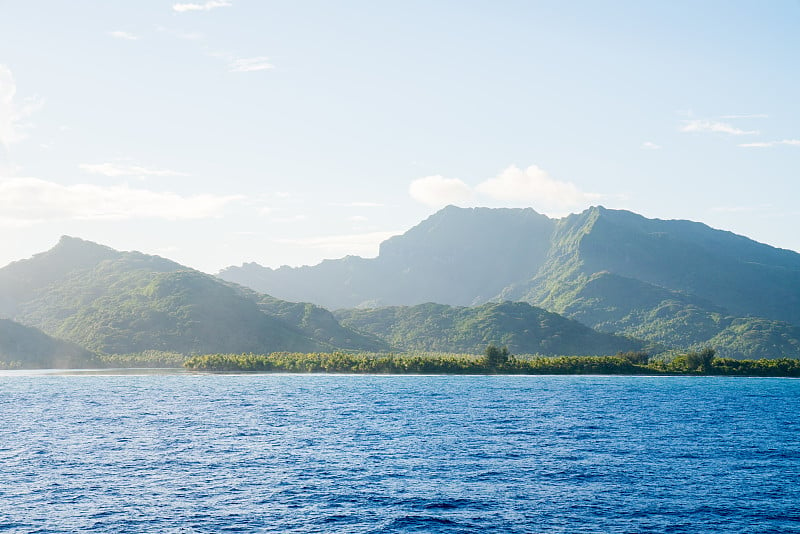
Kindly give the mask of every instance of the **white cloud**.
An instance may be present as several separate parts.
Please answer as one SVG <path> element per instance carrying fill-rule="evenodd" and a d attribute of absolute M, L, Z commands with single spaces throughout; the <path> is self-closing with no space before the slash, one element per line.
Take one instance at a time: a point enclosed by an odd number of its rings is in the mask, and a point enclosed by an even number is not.
<path fill-rule="evenodd" d="M 188 174 L 166 169 L 156 169 L 133 165 L 129 165 L 113 163 L 103 163 L 99 164 L 80 164 L 79 168 L 84 171 L 93 174 L 103 175 L 109 177 L 134 176 L 156 176 L 160 177 L 177 176 L 186 176 Z"/>
<path fill-rule="evenodd" d="M 521 204 L 530 205 L 541 210 L 549 212 L 588 206 L 594 200 L 600 199 L 601 195 L 583 192 L 572 183 L 555 180 L 546 171 L 533 164 L 524 170 L 514 166 L 509 167 L 497 176 L 481 183 L 475 188 L 478 192 L 486 195 L 496 200 L 504 201 L 513 204 Z"/>
<path fill-rule="evenodd" d="M 354 234 L 323 236 L 293 239 L 279 239 L 274 241 L 277 243 L 321 250 L 325 253 L 338 257 L 345 255 L 358 255 L 364 257 L 372 257 L 377 256 L 380 243 L 391 237 L 403 233 L 400 231 L 382 231 Z"/>
<path fill-rule="evenodd" d="M 111 31 L 107 34 L 115 38 L 126 40 L 137 40 L 140 38 L 133 34 L 123 31 Z"/>
<path fill-rule="evenodd" d="M 684 132 L 709 133 L 723 133 L 731 135 L 756 135 L 760 133 L 755 130 L 746 131 L 727 123 L 709 120 L 685 120 L 680 130 Z"/>
<path fill-rule="evenodd" d="M 359 215 L 355 215 L 347 218 L 348 221 L 355 222 L 364 222 L 368 221 L 368 218 L 364 216 Z"/>
<path fill-rule="evenodd" d="M 739 147 L 754 148 L 765 148 L 772 147 L 780 145 L 800 146 L 800 139 L 788 139 L 784 140 L 765 142 L 743 143 L 738 145 Z"/>
<path fill-rule="evenodd" d="M 246 58 L 232 59 L 229 66 L 229 72 L 251 72 L 271 69 L 275 67 L 269 62 L 269 58 L 261 56 L 261 57 Z"/>
<path fill-rule="evenodd" d="M 177 12 L 204 11 L 209 11 L 216 8 L 232 6 L 232 2 L 225 0 L 210 0 L 203 3 L 177 3 L 172 6 L 173 10 Z"/>
<path fill-rule="evenodd" d="M 30 125 L 23 121 L 44 105 L 39 98 L 26 98 L 21 104 L 15 99 L 17 89 L 15 80 L 10 70 L 4 65 L 0 64 L 0 145 L 6 146 L 25 139 Z"/>
<path fill-rule="evenodd" d="M 88 184 L 65 185 L 34 178 L 13 178 L 0 182 L 0 214 L 5 225 L 22 225 L 65 220 L 119 220 L 149 218 L 172 220 L 211 218 L 221 216 L 227 205 L 244 197 L 237 195 L 220 196 L 207 194 L 184 196 L 173 193 L 131 188 L 127 185 L 103 186 Z"/>
<path fill-rule="evenodd" d="M 657 150 L 662 148 L 661 146 L 655 143 L 648 141 L 646 141 L 642 143 L 641 147 L 642 149 L 651 150 Z"/>
<path fill-rule="evenodd" d="M 412 181 L 409 187 L 409 193 L 414 200 L 427 205 L 435 207 L 439 207 L 451 204 L 461 204 L 469 202 L 473 197 L 473 193 L 470 187 L 466 183 L 461 180 L 452 178 L 445 178 L 439 175 L 420 178 Z"/>

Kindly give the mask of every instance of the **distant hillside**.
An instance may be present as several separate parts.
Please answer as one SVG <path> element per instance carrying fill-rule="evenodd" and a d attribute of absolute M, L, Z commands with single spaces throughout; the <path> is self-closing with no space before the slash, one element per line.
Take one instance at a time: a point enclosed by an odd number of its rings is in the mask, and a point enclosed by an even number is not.
<path fill-rule="evenodd" d="M 265 295 L 260 295 L 255 299 L 259 308 L 266 313 L 279 318 L 297 327 L 308 336 L 326 343 L 330 346 L 338 348 L 355 348 L 368 351 L 381 351 L 390 350 L 390 344 L 376 336 L 369 335 L 341 325 L 330 311 L 310 303 L 295 303 L 284 301 Z"/>
<path fill-rule="evenodd" d="M 88 351 L 72 343 L 52 338 L 39 330 L 5 319 L 0 319 L 0 368 L 71 368 L 84 367 L 97 363 L 97 357 Z"/>
<path fill-rule="evenodd" d="M 384 339 L 399 350 L 416 350 L 481 354 L 488 344 L 506 345 L 513 354 L 567 355 L 610 355 L 618 352 L 639 351 L 646 348 L 642 342 L 624 337 L 596 332 L 582 324 L 524 303 L 486 303 L 476 307 L 455 307 L 431 303 L 408 307 L 338 310 L 335 315 L 345 324 L 372 333 Z"/>
<path fill-rule="evenodd" d="M 379 258 L 369 259 L 354 257 L 325 261 L 314 267 L 268 269 L 252 263 L 225 269 L 219 274 L 221 278 L 285 300 L 311 302 L 330 309 L 362 306 L 397 305 L 436 302 L 458 305 L 467 305 L 489 301 L 508 285 L 535 272 L 545 258 L 554 226 L 554 221 L 529 209 L 520 210 L 479 208 L 463 209 L 450 206 L 433 215 L 401 236 L 395 236 L 381 244 Z"/>
<path fill-rule="evenodd" d="M 559 313 L 602 331 L 625 334 L 674 348 L 693 348 L 713 343 L 721 356 L 742 357 L 758 353 L 770 357 L 800 357 L 796 327 L 800 326 L 800 254 L 758 243 L 747 238 L 690 221 L 648 219 L 634 213 L 597 207 L 555 221 L 527 209 L 449 208 L 441 210 L 407 232 L 383 243 L 377 259 L 349 258 L 325 261 L 314 267 L 267 269 L 254 264 L 228 268 L 219 276 L 279 297 L 308 301 L 332 308 L 369 307 L 436 302 L 451 305 L 471 305 L 494 301 L 522 301 Z M 727 334 L 732 326 L 750 324 L 755 331 L 763 332 L 766 324 L 772 335 L 749 335 L 743 340 Z M 771 343 L 774 335 L 786 342 Z"/>
<path fill-rule="evenodd" d="M 126 353 L 156 350 L 186 353 L 209 352 L 251 352 L 331 350 L 335 348 L 374 350 L 377 344 L 354 332 L 347 338 L 345 329 L 334 320 L 318 324 L 312 331 L 297 317 L 272 315 L 258 301 L 264 297 L 165 259 L 136 252 L 120 252 L 78 239 L 65 237 L 50 251 L 0 269 L 0 286 L 5 292 L 5 310 L 22 323 L 39 328 L 54 336 L 72 341 L 92 350 L 104 353 Z M 343 342 L 334 346 L 330 339 Z"/>

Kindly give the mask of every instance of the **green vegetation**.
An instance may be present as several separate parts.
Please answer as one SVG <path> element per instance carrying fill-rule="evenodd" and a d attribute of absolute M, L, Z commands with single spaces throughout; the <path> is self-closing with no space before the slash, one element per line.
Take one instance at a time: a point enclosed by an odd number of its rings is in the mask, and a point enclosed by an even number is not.
<path fill-rule="evenodd" d="M 194 354 L 217 351 L 268 352 L 279 350 L 312 351 L 343 349 L 356 350 L 385 350 L 389 348 L 386 343 L 340 325 L 330 312 L 310 304 L 286 303 L 233 285 L 165 259 L 136 252 L 121 252 L 78 239 L 65 237 L 51 250 L 0 269 L 0 303 L 9 315 L 24 324 L 38 328 L 52 336 L 76 343 L 98 354 L 127 354 L 154 351 Z"/>
<path fill-rule="evenodd" d="M 99 364 L 96 355 L 72 343 L 53 338 L 34 328 L 24 326 L 9 320 L 0 319 L 0 369 L 39 368 L 73 368 Z"/>
<path fill-rule="evenodd" d="M 100 355 L 98 359 L 100 363 L 99 367 L 110 368 L 176 368 L 183 367 L 184 362 L 190 357 L 180 353 L 149 350 L 140 353 L 124 354 Z"/>
<path fill-rule="evenodd" d="M 183 365 L 188 369 L 198 371 L 231 372 L 339 373 L 368 374 L 507 374 L 530 375 L 544 374 L 573 375 L 597 374 L 604 375 L 699 375 L 800 377 L 800 360 L 736 360 L 715 358 L 711 349 L 681 355 L 670 362 L 647 362 L 647 355 L 640 353 L 621 353 L 614 356 L 568 356 L 546 357 L 540 356 L 514 357 L 493 346 L 489 346 L 485 358 L 474 355 L 415 352 L 402 354 L 386 353 L 274 353 L 266 355 L 248 354 L 214 354 L 190 357 Z"/>
<path fill-rule="evenodd" d="M 371 308 L 330 311 L 308 302 L 287 302 L 181 266 L 167 259 L 134 252 L 124 252 L 66 236 L 53 249 L 0 269 L 0 315 L 40 330 L 50 337 L 53 356 L 33 345 L 20 357 L 19 333 L 3 341 L 10 348 L 0 355 L 0 362 L 23 367 L 78 365 L 172 366 L 181 363 L 181 354 L 366 352 L 379 354 L 451 351 L 485 357 L 486 367 L 511 372 L 519 359 L 484 351 L 489 344 L 515 354 L 594 356 L 625 354 L 626 364 L 666 372 L 712 372 L 723 359 L 800 358 L 800 255 L 686 221 L 650 220 L 629 212 L 593 208 L 555 221 L 529 210 L 460 209 L 450 206 L 403 234 L 383 243 L 379 257 L 372 260 L 353 257 L 322 262 L 319 266 L 261 272 L 281 292 L 301 291 L 315 302 L 372 304 Z M 373 307 L 381 302 L 412 302 L 429 300 L 466 304 L 470 306 L 427 303 L 410 306 Z M 712 345 L 716 351 L 711 361 L 696 361 L 686 354 Z M 666 356 L 647 363 L 641 353 Z"/>
<path fill-rule="evenodd" d="M 741 236 L 689 221 L 648 219 L 631 212 L 594 207 L 556 221 L 528 210 L 462 209 L 450 206 L 441 210 L 402 235 L 384 241 L 377 259 L 349 258 L 326 261 L 314 267 L 267 269 L 254 264 L 224 270 L 221 276 L 283 298 L 305 300 L 336 308 L 399 305 L 414 306 L 426 302 L 470 306 L 497 300 L 523 301 L 578 321 L 596 330 L 645 340 L 651 352 L 670 349 L 689 350 L 712 344 L 722 357 L 755 359 L 781 357 L 800 358 L 800 254 L 764 245 Z M 424 324 L 419 328 L 389 327 L 376 320 L 375 328 L 363 328 L 382 337 L 398 350 L 455 350 L 472 352 L 487 342 L 512 343 L 495 335 L 473 341 L 456 330 L 449 338 L 436 341 Z M 577 354 L 564 345 L 550 351 L 516 345 L 512 351 Z M 337 313 L 342 318 L 352 314 L 355 326 L 361 322 L 358 311 Z M 606 346 L 595 350 L 608 354 Z"/>
<path fill-rule="evenodd" d="M 452 351 L 481 355 L 488 344 L 505 345 L 511 352 L 550 355 L 566 354 L 583 355 L 598 355 L 644 349 L 644 343 L 629 338 L 597 332 L 580 323 L 521 302 L 501 302 L 472 307 L 456 307 L 431 303 L 408 307 L 394 307 L 337 311 L 336 316 L 344 325 L 373 334 L 387 341 L 391 346 L 400 351 L 426 351 L 443 352 Z"/>
<path fill-rule="evenodd" d="M 510 355 L 507 347 L 499 348 L 491 344 L 485 348 L 484 354 L 485 358 L 484 363 L 489 369 L 497 369 L 507 365 Z"/>
<path fill-rule="evenodd" d="M 380 351 L 390 350 L 390 346 L 384 341 L 375 336 L 367 334 L 342 326 L 330 311 L 310 303 L 296 303 L 280 300 L 273 297 L 254 293 L 249 296 L 256 301 L 260 310 L 298 328 L 309 337 L 326 343 L 331 347 L 347 350 Z"/>

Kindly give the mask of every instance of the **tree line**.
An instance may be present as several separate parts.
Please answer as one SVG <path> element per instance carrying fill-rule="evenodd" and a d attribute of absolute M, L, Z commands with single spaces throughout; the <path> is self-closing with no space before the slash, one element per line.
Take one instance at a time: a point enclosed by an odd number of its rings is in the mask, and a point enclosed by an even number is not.
<path fill-rule="evenodd" d="M 280 352 L 263 355 L 255 354 L 213 354 L 191 357 L 183 363 L 187 369 L 201 371 L 232 372 L 344 373 L 365 374 L 595 374 L 622 375 L 694 375 L 800 377 L 800 360 L 785 359 L 769 360 L 736 360 L 716 357 L 713 349 L 689 352 L 678 356 L 669 361 L 652 361 L 646 353 L 636 352 L 621 353 L 611 356 L 594 356 L 518 357 L 510 354 L 507 348 L 489 345 L 482 356 L 459 354 L 415 352 L 398 354 L 388 353 L 304 353 Z"/>

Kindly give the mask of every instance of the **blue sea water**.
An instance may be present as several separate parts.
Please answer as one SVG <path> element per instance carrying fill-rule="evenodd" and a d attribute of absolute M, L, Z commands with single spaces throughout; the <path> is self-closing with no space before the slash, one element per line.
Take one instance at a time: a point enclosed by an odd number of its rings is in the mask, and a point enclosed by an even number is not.
<path fill-rule="evenodd" d="M 800 380 L 770 379 L 660 377 L 185 375 L 136 376 L 0 376 L 0 532 L 346 532 L 350 533 L 593 532 L 800 532 Z"/>

